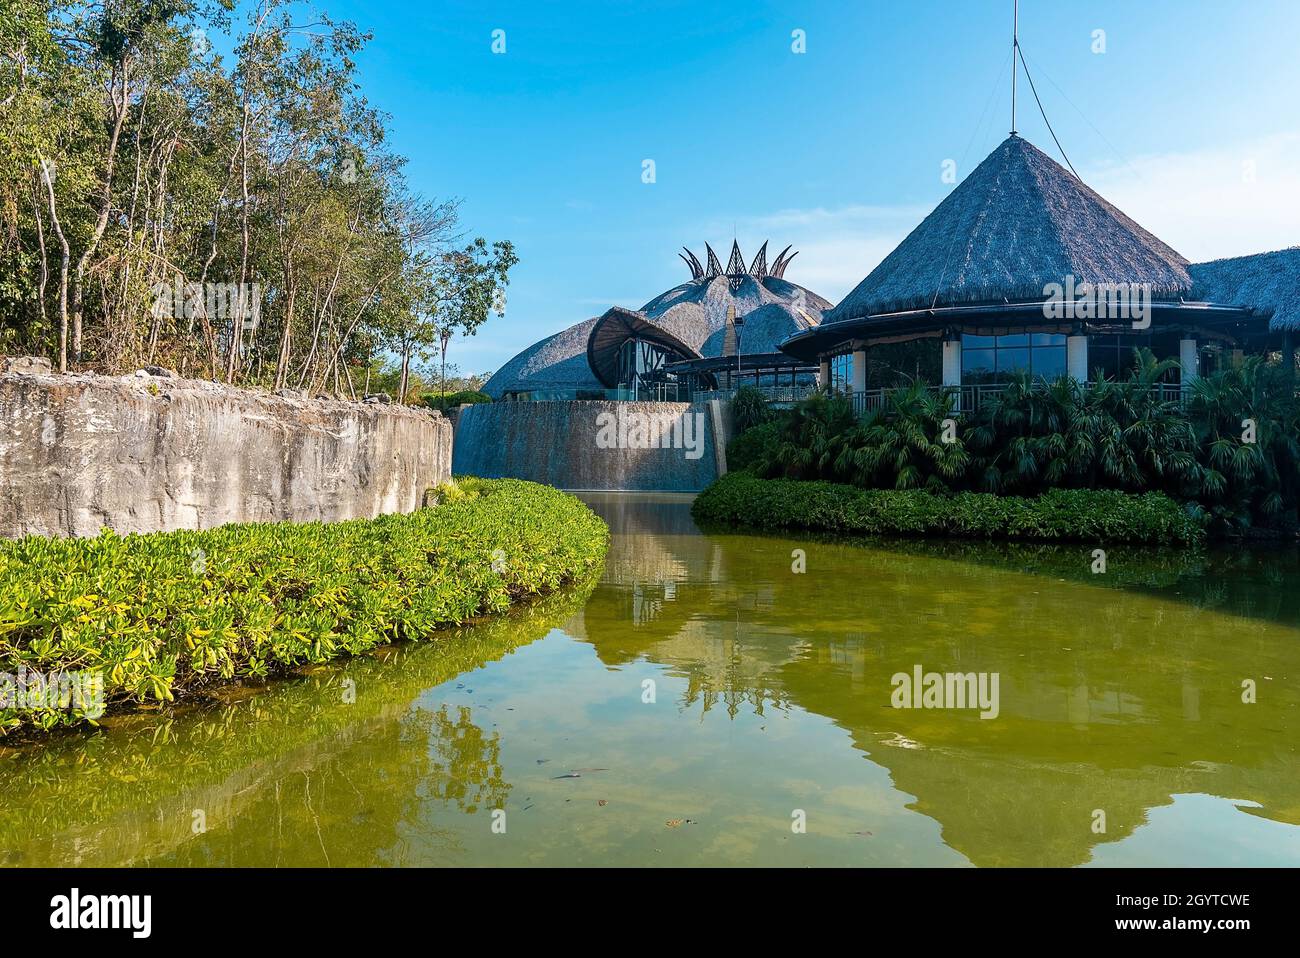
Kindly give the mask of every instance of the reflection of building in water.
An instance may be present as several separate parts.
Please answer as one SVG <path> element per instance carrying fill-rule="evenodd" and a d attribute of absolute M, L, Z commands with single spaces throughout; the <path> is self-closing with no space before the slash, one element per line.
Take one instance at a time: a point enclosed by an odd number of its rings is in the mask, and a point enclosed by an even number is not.
<path fill-rule="evenodd" d="M 1095 846 L 1127 837 L 1175 795 L 1192 792 L 1261 804 L 1248 814 L 1300 825 L 1294 745 L 1278 732 L 1283 716 L 1300 707 L 1300 690 L 1271 682 L 1269 708 L 1240 704 L 1237 673 L 1285 674 L 1298 633 L 1285 622 L 1223 614 L 1202 608 L 1201 568 L 1189 584 L 1159 555 L 1157 570 L 1186 601 L 1145 594 L 1153 575 L 1136 553 L 1116 573 L 1131 575 L 1129 588 L 1023 572 L 1023 568 L 1078 567 L 1077 549 L 992 550 L 991 561 L 974 545 L 933 554 L 918 546 L 883 549 L 820 541 L 809 549 L 809 574 L 790 574 L 790 551 L 810 544 L 776 536 L 702 535 L 682 529 L 688 510 L 642 522 L 624 498 L 608 574 L 569 631 L 591 643 L 601 662 L 614 667 L 647 660 L 686 680 L 682 706 L 735 714 L 772 707 L 804 710 L 833 720 L 870 761 L 887 770 L 896 788 L 916 798 L 912 807 L 939 822 L 946 843 L 980 865 L 1074 865 L 1090 861 Z M 893 709 L 889 676 L 916 663 L 935 671 L 999 672 L 1000 717 L 985 722 L 974 711 Z M 1109 833 L 1092 834 L 1089 813 L 1105 807 Z M 1250 591 L 1248 608 L 1260 607 L 1263 596 Z M 672 531 L 650 535 L 648 521 Z"/>
<path fill-rule="evenodd" d="M 622 665 L 646 658 L 669 667 L 671 674 L 687 679 L 683 705 L 710 710 L 721 701 L 732 715 L 747 703 L 760 713 L 767 705 L 787 706 L 778 684 L 763 677 L 797 655 L 800 643 L 791 637 L 785 646 L 773 643 L 769 634 L 751 640 L 746 636 L 754 621 L 773 608 L 774 592 L 771 583 L 731 576 L 723 543 L 700 535 L 689 515 L 690 497 L 665 495 L 631 497 L 617 494 L 591 494 L 582 496 L 610 525 L 614 536 L 601 583 L 584 609 L 565 628 L 592 643 L 602 663 Z"/>

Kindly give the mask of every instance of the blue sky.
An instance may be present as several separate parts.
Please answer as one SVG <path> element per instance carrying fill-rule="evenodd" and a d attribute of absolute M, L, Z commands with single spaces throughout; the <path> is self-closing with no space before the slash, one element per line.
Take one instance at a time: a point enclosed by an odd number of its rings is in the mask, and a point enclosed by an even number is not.
<path fill-rule="evenodd" d="M 463 197 L 463 221 L 470 234 L 514 241 L 522 260 L 513 275 L 505 317 L 493 317 L 475 339 L 454 343 L 448 357 L 465 371 L 494 370 L 525 345 L 617 304 L 635 308 L 689 276 L 675 253 L 685 244 L 702 256 L 706 239 L 724 259 L 734 233 L 748 258 L 766 238 L 772 255 L 790 242 L 801 252 L 786 276 L 837 302 L 953 187 L 940 177 L 945 159 L 964 177 L 1009 131 L 1011 0 L 778 3 L 764 0 L 525 3 L 442 0 L 414 3 L 317 0 L 317 6 L 375 35 L 358 62 L 362 88 L 373 104 L 391 114 L 392 144 L 409 158 L 408 179 L 426 195 Z M 1055 132 L 1084 180 L 1193 261 L 1300 244 L 1300 4 L 1292 0 L 1022 0 L 1020 40 Z M 1059 159 L 1022 74 L 1018 113 L 1020 133 Z M 505 30 L 506 53 L 492 53 L 492 31 Z M 641 182 L 645 159 L 655 161 L 656 183 Z M 796 28 L 806 34 L 806 54 L 791 51 Z M 1095 30 L 1105 30 L 1105 53 L 1093 53 Z"/>

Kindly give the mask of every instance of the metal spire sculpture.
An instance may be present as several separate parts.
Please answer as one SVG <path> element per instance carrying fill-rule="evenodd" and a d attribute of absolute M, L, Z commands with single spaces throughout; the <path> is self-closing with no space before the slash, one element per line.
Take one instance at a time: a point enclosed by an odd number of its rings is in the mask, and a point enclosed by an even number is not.
<path fill-rule="evenodd" d="M 744 258 L 735 240 L 725 269 L 709 244 L 705 243 L 706 255 L 706 265 L 702 265 L 694 253 L 686 247 L 678 255 L 690 270 L 692 280 L 711 279 L 721 276 L 736 278 L 748 276 L 761 280 L 768 277 L 781 279 L 797 252 L 790 254 L 791 246 L 787 246 L 769 266 L 767 258 L 768 241 L 763 243 L 750 265 L 746 267 Z"/>

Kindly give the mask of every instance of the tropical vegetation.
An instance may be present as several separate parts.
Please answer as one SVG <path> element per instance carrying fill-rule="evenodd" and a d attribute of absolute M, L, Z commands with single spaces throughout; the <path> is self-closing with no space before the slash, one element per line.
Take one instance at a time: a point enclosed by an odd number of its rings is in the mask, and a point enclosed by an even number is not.
<path fill-rule="evenodd" d="M 869 489 L 923 490 L 943 497 L 966 491 L 1032 497 L 1057 489 L 1105 489 L 1135 493 L 1159 492 L 1182 504 L 1217 533 L 1261 527 L 1294 530 L 1300 501 L 1300 412 L 1287 371 L 1258 357 L 1193 381 L 1182 400 L 1157 387 L 1176 364 L 1137 349 L 1134 366 L 1126 378 L 1083 385 L 1067 376 L 1051 381 L 1014 378 L 1001 393 L 988 396 L 977 411 L 958 415 L 954 396 L 917 382 L 885 392 L 882 404 L 860 418 L 846 398 L 821 391 L 787 411 L 758 418 L 751 409 L 746 419 L 762 423 L 739 433 L 728 448 L 729 465 L 762 477 L 832 481 Z"/>
<path fill-rule="evenodd" d="M 452 410 L 461 405 L 490 403 L 492 399 L 488 394 L 476 389 L 463 389 L 452 392 L 440 393 L 427 393 L 422 398 L 423 403 L 431 408 L 441 411 Z"/>
<path fill-rule="evenodd" d="M 370 36 L 298 0 L 262 0 L 237 7 L 231 0 L 6 0 L 0 7 L 0 352 L 48 356 L 57 369 L 122 373 L 150 364 L 229 383 L 309 390 L 356 398 L 373 388 L 368 381 L 376 363 L 395 370 L 397 383 L 384 390 L 405 401 L 414 365 L 438 359 L 445 392 L 447 349 L 455 334 L 471 335 L 504 304 L 504 289 L 517 256 L 510 242 L 465 237 L 456 200 L 413 193 L 402 173 L 406 160 L 388 145 L 387 117 L 370 106 L 359 88 L 356 61 Z"/>
<path fill-rule="evenodd" d="M 408 514 L 333 523 L 234 524 L 210 530 L 121 536 L 109 531 L 90 539 L 27 538 L 0 543 L 0 679 L 12 694 L 19 673 L 93 672 L 102 678 L 106 706 L 169 700 L 233 679 L 260 679 L 298 666 L 361 653 L 386 643 L 429 638 L 445 627 L 507 609 L 514 601 L 546 593 L 591 574 L 603 560 L 609 538 L 605 524 L 577 499 L 551 488 L 516 480 L 464 480 L 443 490 L 438 506 Z M 21 728 L 47 729 L 94 719 L 93 709 L 0 707 L 0 733 Z"/>

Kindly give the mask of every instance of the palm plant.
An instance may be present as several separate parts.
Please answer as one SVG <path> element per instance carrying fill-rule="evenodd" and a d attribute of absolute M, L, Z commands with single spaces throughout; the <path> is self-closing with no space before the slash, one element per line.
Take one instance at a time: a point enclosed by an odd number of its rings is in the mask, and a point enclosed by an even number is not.
<path fill-rule="evenodd" d="M 1088 471 L 1095 456 L 1095 445 L 1084 421 L 1078 415 L 1083 402 L 1083 389 L 1073 380 L 1064 376 L 1051 381 L 1024 375 L 1013 378 L 1001 393 L 990 397 L 981 408 L 971 432 L 972 447 L 977 451 L 978 486 L 986 491 L 1036 492 L 1048 486 L 1075 485 Z"/>
<path fill-rule="evenodd" d="M 831 469 L 846 435 L 853 429 L 856 421 L 851 402 L 846 398 L 819 390 L 793 407 L 787 420 L 782 441 L 754 467 L 760 475 L 810 479 L 829 477 Z"/>
<path fill-rule="evenodd" d="M 1250 357 L 1239 367 L 1222 370 L 1192 382 L 1187 411 L 1205 460 L 1198 494 L 1215 520 L 1243 528 L 1255 520 L 1276 521 L 1287 515 L 1294 521 L 1300 472 L 1300 445 L 1297 441 L 1297 404 L 1292 390 L 1282 371 L 1266 365 L 1262 357 Z"/>
<path fill-rule="evenodd" d="M 886 404 L 872 412 L 847 435 L 834 464 L 836 476 L 859 485 L 871 487 L 892 486 L 897 489 L 924 488 L 931 491 L 948 492 L 962 484 L 971 461 L 963 439 L 953 431 L 950 439 L 945 433 L 956 420 L 951 394 L 935 392 L 920 381 L 886 392 Z"/>
<path fill-rule="evenodd" d="M 731 400 L 731 408 L 736 436 L 739 436 L 755 426 L 765 423 L 771 418 L 771 411 L 767 397 L 762 391 L 751 385 L 745 385 L 737 389 Z"/>

